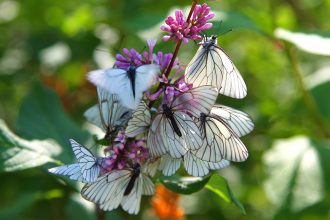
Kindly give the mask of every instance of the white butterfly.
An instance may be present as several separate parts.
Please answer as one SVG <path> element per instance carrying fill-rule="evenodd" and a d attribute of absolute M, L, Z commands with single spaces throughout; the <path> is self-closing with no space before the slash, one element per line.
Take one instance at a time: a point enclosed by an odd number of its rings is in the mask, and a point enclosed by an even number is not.
<path fill-rule="evenodd" d="M 83 188 L 81 192 L 82 196 L 86 199 L 95 203 L 99 204 L 101 209 L 105 211 L 110 211 L 116 208 L 121 205 L 124 210 L 131 214 L 137 214 L 140 208 L 141 196 L 144 195 L 154 195 L 154 185 L 150 179 L 145 174 L 141 172 L 141 168 L 139 164 L 135 164 L 133 168 L 128 168 L 120 170 L 114 170 L 98 178 L 95 183 L 86 184 Z"/>
<path fill-rule="evenodd" d="M 84 114 L 85 118 L 91 123 L 103 129 L 106 133 L 105 138 L 111 140 L 117 134 L 119 129 L 126 125 L 132 114 L 132 111 L 121 104 L 117 95 L 111 94 L 105 90 L 97 86 L 98 100 L 98 104 L 88 109 Z"/>
<path fill-rule="evenodd" d="M 57 167 L 52 168 L 48 170 L 50 172 L 55 174 L 69 176 L 70 179 L 82 182 L 94 182 L 98 177 L 100 173 L 101 168 L 100 164 L 102 163 L 102 158 L 96 158 L 89 150 L 78 143 L 72 139 L 70 139 L 70 142 L 74 153 L 77 159 L 78 163 L 68 165 L 64 165 Z"/>
<path fill-rule="evenodd" d="M 245 146 L 241 140 L 240 141 L 239 135 L 243 135 L 252 131 L 253 127 L 253 122 L 247 114 L 237 110 L 225 106 L 219 105 L 215 105 L 212 109 L 209 114 L 200 113 L 199 122 L 199 128 L 202 132 L 204 143 L 202 147 L 193 153 L 196 157 L 209 162 L 218 162 L 224 159 L 237 162 L 244 161 L 248 158 L 248 152 Z"/>
<path fill-rule="evenodd" d="M 134 137 L 146 131 L 150 127 L 151 121 L 151 116 L 149 108 L 144 101 L 141 101 L 141 102 L 138 107 L 134 112 L 131 119 L 128 122 L 128 124 L 125 131 L 125 135 L 128 137 Z"/>
<path fill-rule="evenodd" d="M 126 107 L 132 109 L 136 109 L 139 104 L 144 92 L 150 88 L 157 81 L 157 77 L 160 72 L 160 66 L 155 64 L 149 64 L 136 67 L 132 66 L 127 70 L 115 68 L 112 68 L 104 70 L 97 70 L 89 72 L 87 78 L 93 83 L 97 86 L 102 88 L 113 94 L 117 94 L 122 104 Z"/>
<path fill-rule="evenodd" d="M 147 142 L 151 156 L 160 156 L 169 153 L 172 158 L 181 158 L 189 150 L 196 150 L 200 148 L 203 143 L 200 130 L 190 115 L 198 117 L 200 112 L 209 112 L 215 101 L 217 94 L 217 90 L 211 86 L 200 86 L 202 87 L 197 87 L 179 95 L 169 105 L 163 104 L 162 111 L 158 112 L 152 123 L 152 124 L 149 130 Z"/>
<path fill-rule="evenodd" d="M 186 68 L 185 75 L 186 82 L 191 83 L 195 87 L 203 85 L 211 85 L 217 88 L 221 94 L 235 98 L 244 98 L 247 93 L 247 89 L 244 81 L 241 75 L 238 70 L 223 49 L 217 45 L 217 39 L 215 35 L 210 38 L 205 38 L 197 52 Z"/>

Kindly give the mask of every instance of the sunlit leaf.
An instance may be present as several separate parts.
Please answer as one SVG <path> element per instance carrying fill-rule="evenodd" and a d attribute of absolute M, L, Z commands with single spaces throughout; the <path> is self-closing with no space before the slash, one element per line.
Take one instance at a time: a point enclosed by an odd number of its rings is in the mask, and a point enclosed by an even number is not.
<path fill-rule="evenodd" d="M 165 177 L 165 176 L 161 178 L 160 179 L 161 182 L 169 189 L 177 193 L 184 194 L 190 194 L 198 191 L 202 189 L 204 189 L 203 188 L 210 178 L 209 177 L 205 178 L 199 177 L 181 177 L 174 175 L 175 176 Z"/>
<path fill-rule="evenodd" d="M 281 28 L 277 28 L 275 31 L 275 36 L 279 38 L 289 42 L 295 45 L 295 46 L 303 51 L 314 54 L 329 56 L 330 56 L 330 38 L 323 37 L 319 35 L 315 34 L 311 34 L 298 32 L 291 32 L 287 30 Z"/>
<path fill-rule="evenodd" d="M 2 120 L 0 120 L 0 172 L 14 172 L 12 171 L 22 170 L 43 165 L 44 164 L 50 162 L 57 162 L 54 158 L 56 156 L 62 151 L 59 145 L 55 142 L 51 140 L 34 140 L 30 141 L 22 139 L 11 132 Z"/>
<path fill-rule="evenodd" d="M 295 212 L 299 211 L 320 201 L 324 198 L 324 179 L 318 151 L 321 149 L 329 151 L 322 143 L 317 147 L 308 137 L 302 136 L 298 136 L 289 139 L 285 139 L 276 141 L 270 150 L 267 151 L 263 158 L 264 163 L 268 177 L 264 184 L 264 187 L 268 197 L 274 204 L 278 208 L 278 212 L 281 212 L 290 210 Z"/>
<path fill-rule="evenodd" d="M 214 175 L 212 175 L 209 181 L 205 186 L 205 188 L 206 188 L 213 192 L 221 198 L 228 203 L 234 203 L 245 215 L 245 211 L 244 207 L 234 195 L 229 186 L 227 180 L 220 176 L 216 174 Z"/>

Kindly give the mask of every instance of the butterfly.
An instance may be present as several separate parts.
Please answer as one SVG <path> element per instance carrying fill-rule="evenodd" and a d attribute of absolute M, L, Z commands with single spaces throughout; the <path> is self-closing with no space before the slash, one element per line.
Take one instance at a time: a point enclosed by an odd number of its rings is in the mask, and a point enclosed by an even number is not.
<path fill-rule="evenodd" d="M 72 139 L 70 139 L 70 144 L 71 142 L 72 149 L 78 162 L 74 164 L 64 165 L 52 168 L 48 170 L 49 172 L 54 174 L 61 175 L 69 176 L 70 179 L 82 182 L 93 182 L 97 179 L 100 174 L 102 161 L 104 159 L 95 157 L 89 150 L 78 143 Z"/>
<path fill-rule="evenodd" d="M 246 85 L 240 73 L 223 49 L 217 45 L 217 36 L 212 36 L 209 38 L 205 38 L 202 42 L 200 47 L 195 55 L 188 65 L 185 71 L 185 78 L 186 82 L 191 83 L 195 87 L 203 85 L 211 85 L 215 87 L 219 90 L 219 93 L 227 96 L 240 99 L 245 97 L 247 93 Z"/>
<path fill-rule="evenodd" d="M 104 139 L 108 140 L 112 140 L 117 133 L 118 133 L 119 129 L 125 126 L 132 115 L 132 110 L 125 107 L 121 104 L 117 95 L 111 94 L 105 90 L 97 86 L 98 100 L 98 104 L 88 109 L 84 114 L 85 118 L 91 123 L 103 129 L 106 133 Z"/>
<path fill-rule="evenodd" d="M 116 68 L 112 68 L 104 70 L 97 70 L 89 72 L 87 77 L 93 84 L 106 90 L 112 94 L 117 94 L 122 104 L 126 107 L 132 109 L 136 109 L 139 104 L 144 92 L 150 88 L 157 81 L 157 77 L 160 72 L 160 66 L 155 64 L 148 64 L 137 67 L 131 65 L 128 70 Z"/>
<path fill-rule="evenodd" d="M 164 103 L 161 110 L 156 115 L 152 123 L 148 133 L 147 143 L 151 156 L 160 156 L 169 153 L 172 158 L 179 158 L 185 154 L 189 150 L 196 150 L 200 148 L 203 142 L 200 130 L 194 121 L 192 117 L 198 117 L 199 112 L 209 112 L 215 101 L 217 94 L 217 90 L 211 86 L 200 86 L 187 91 L 174 98 L 172 102 L 169 104 Z"/>
<path fill-rule="evenodd" d="M 93 183 L 86 184 L 83 188 L 81 192 L 82 196 L 86 199 L 95 203 L 99 204 L 100 208 L 105 211 L 110 211 L 116 208 L 120 205 L 126 211 L 131 214 L 137 214 L 140 208 L 141 196 L 144 195 L 154 195 L 154 185 L 150 178 L 141 171 L 141 166 L 137 162 L 133 167 L 120 170 L 115 170 L 111 171 L 104 175 L 100 177 Z"/>
<path fill-rule="evenodd" d="M 239 137 L 252 131 L 254 126 L 252 120 L 246 113 L 221 105 L 216 105 L 211 109 L 210 114 L 200 113 L 199 122 L 199 128 L 201 131 L 204 143 L 201 148 L 193 152 L 196 157 L 209 162 L 217 162 L 223 159 L 238 162 L 247 160 L 248 152 L 244 144 Z"/>

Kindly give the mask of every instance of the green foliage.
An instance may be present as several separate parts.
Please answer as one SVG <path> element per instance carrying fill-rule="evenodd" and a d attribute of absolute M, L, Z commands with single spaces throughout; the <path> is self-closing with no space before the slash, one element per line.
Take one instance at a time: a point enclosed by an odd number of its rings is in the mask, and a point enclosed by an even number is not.
<path fill-rule="evenodd" d="M 206 2 L 217 12 L 213 30 L 206 33 L 220 35 L 219 44 L 230 56 L 241 73 L 248 87 L 248 96 L 242 100 L 235 100 L 221 96 L 217 102 L 244 110 L 251 115 L 255 124 L 255 129 L 249 136 L 241 138 L 249 150 L 249 159 L 243 163 L 235 163 L 218 174 L 192 182 L 176 177 L 164 178 L 160 181 L 173 191 L 187 194 L 200 191 L 195 194 L 189 194 L 189 198 L 196 196 L 200 203 L 188 202 L 182 206 L 187 209 L 187 219 L 229 219 L 233 220 L 272 219 L 286 220 L 297 219 L 328 219 L 330 202 L 330 161 L 329 142 L 330 137 L 329 60 L 327 45 L 330 34 L 329 16 L 330 6 L 329 1 L 296 1 L 223 0 Z M 124 47 L 143 50 L 146 38 L 158 38 L 157 49 L 172 53 L 174 45 L 162 42 L 159 26 L 172 9 L 189 7 L 190 1 L 168 1 L 96 0 L 85 3 L 77 0 L 67 1 L 46 0 L 42 1 L 21 1 L 8 0 L 0 2 L 0 117 L 6 122 L 0 121 L 0 219 L 95 219 L 95 211 L 77 195 L 76 188 L 48 174 L 44 169 L 60 161 L 72 163 L 72 153 L 68 140 L 72 138 L 84 144 L 91 134 L 82 130 L 83 119 L 82 114 L 87 108 L 96 103 L 96 93 L 94 88 L 85 82 L 85 72 L 100 67 L 112 67 L 112 61 L 95 58 L 95 53 L 102 53 L 111 57 Z M 182 46 L 179 54 L 180 64 L 187 65 L 198 47 L 192 42 Z M 106 218 L 125 219 L 150 219 L 150 209 L 137 216 L 123 216 L 116 212 L 109 213 Z M 59 43 L 67 46 L 67 54 L 57 50 L 47 58 L 44 50 L 52 48 Z M 215 201 L 204 197 L 208 192 L 202 188 L 210 190 L 221 199 Z M 237 207 L 244 211 L 231 189 L 244 205 L 246 215 L 242 214 Z M 278 30 L 285 30 L 287 35 L 279 34 Z M 221 201 L 233 203 L 237 206 L 227 205 Z M 148 200 L 145 206 L 150 207 Z"/>
<path fill-rule="evenodd" d="M 12 172 L 26 169 L 40 166 L 52 161 L 54 164 L 56 161 L 54 158 L 62 151 L 59 145 L 55 142 L 51 140 L 34 140 L 30 141 L 22 139 L 11 132 L 2 120 L 0 120 L 0 172 Z"/>
<path fill-rule="evenodd" d="M 222 177 L 218 175 L 212 175 L 210 179 L 206 185 L 205 188 L 208 189 L 216 194 L 228 203 L 234 203 L 245 215 L 245 211 L 244 207 L 234 195 L 228 184 L 227 180 Z"/>

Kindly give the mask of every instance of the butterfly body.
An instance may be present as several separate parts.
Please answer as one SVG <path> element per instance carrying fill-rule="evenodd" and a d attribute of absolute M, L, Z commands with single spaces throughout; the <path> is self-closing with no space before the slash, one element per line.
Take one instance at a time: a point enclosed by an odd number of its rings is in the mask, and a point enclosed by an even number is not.
<path fill-rule="evenodd" d="M 136 68 L 134 66 L 130 66 L 128 70 L 127 69 L 127 73 L 129 80 L 130 80 L 133 94 L 134 99 L 135 97 L 135 86 L 136 72 Z"/>
<path fill-rule="evenodd" d="M 134 186 L 135 182 L 139 176 L 141 172 L 141 168 L 140 163 L 139 165 L 138 163 L 134 165 L 131 178 L 130 179 L 124 193 L 124 196 L 126 196 L 130 194 Z"/>
<path fill-rule="evenodd" d="M 173 129 L 180 138 L 182 135 L 182 134 L 173 115 L 173 113 L 169 107 L 165 104 L 163 104 L 163 110 L 165 115 L 170 121 L 173 128 Z"/>

